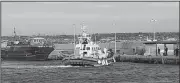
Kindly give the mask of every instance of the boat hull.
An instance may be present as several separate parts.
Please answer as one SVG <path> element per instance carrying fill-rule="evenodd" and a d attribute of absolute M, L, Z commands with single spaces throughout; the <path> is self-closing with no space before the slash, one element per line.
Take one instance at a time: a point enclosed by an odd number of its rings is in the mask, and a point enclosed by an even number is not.
<path fill-rule="evenodd" d="M 90 60 L 78 59 L 72 59 L 68 60 L 64 60 L 63 63 L 65 65 L 78 66 L 91 66 L 98 65 L 97 61 Z"/>
<path fill-rule="evenodd" d="M 67 58 L 63 60 L 63 64 L 65 65 L 78 66 L 90 66 L 103 65 L 108 65 L 112 63 L 113 62 L 113 58 L 112 57 L 110 58 L 102 59 L 94 58 L 85 57 L 81 58 Z M 101 62 L 104 61 L 108 61 L 104 63 Z"/>
<path fill-rule="evenodd" d="M 49 55 L 54 49 L 50 47 L 40 47 L 42 48 L 38 47 L 21 47 L 15 48 L 17 47 L 12 47 L 10 48 L 5 50 L 1 50 L 1 58 L 4 60 L 48 60 L 48 57 Z"/>

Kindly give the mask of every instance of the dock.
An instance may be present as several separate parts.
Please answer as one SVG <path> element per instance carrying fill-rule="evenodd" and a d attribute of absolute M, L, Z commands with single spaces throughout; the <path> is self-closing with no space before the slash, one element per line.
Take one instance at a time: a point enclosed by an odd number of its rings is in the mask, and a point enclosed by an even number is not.
<path fill-rule="evenodd" d="M 116 58 L 116 62 L 129 62 L 142 63 L 157 64 L 179 64 L 179 56 L 173 56 L 175 55 L 167 56 L 150 56 L 136 55 L 117 55 Z"/>

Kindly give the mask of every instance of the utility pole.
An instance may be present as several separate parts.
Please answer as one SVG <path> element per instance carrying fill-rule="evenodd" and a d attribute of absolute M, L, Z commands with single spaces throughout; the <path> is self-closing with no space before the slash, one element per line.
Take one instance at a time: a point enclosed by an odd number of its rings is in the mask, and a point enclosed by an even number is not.
<path fill-rule="evenodd" d="M 155 28 L 153 26 L 154 37 L 153 41 L 156 41 L 155 34 Z M 153 19 L 150 21 L 154 24 L 157 20 Z M 156 43 L 156 57 L 157 55 L 157 41 Z"/>
<path fill-rule="evenodd" d="M 115 55 L 116 53 L 116 30 L 115 32 Z M 113 22 L 113 26 L 115 29 L 115 22 Z"/>
<path fill-rule="evenodd" d="M 76 33 L 75 35 L 76 28 L 74 23 L 73 25 L 74 31 L 74 57 L 75 55 L 75 48 L 76 42 L 75 44 L 76 40 L 75 37 Z"/>

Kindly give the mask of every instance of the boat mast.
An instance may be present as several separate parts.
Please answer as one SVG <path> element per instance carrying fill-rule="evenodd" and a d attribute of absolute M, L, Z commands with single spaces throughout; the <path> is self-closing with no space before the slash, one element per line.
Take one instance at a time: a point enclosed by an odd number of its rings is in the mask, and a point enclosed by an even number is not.
<path fill-rule="evenodd" d="M 16 35 L 15 26 L 14 29 L 14 38 Z"/>
<path fill-rule="evenodd" d="M 16 31 L 14 26 L 14 41 L 18 40 L 16 39 L 16 35 L 17 37 Z"/>

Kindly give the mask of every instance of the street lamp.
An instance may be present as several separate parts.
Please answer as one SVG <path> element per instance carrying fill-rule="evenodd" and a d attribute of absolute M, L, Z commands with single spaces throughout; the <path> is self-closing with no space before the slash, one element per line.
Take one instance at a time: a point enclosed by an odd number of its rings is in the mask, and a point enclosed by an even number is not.
<path fill-rule="evenodd" d="M 157 41 L 155 37 L 155 28 L 153 26 L 154 37 L 153 41 Z M 154 23 L 158 20 L 155 19 L 151 19 L 151 22 Z"/>
<path fill-rule="evenodd" d="M 155 28 L 153 26 L 154 37 L 153 41 L 158 41 L 155 39 Z M 152 19 L 151 18 L 151 22 L 154 23 L 158 20 Z M 156 43 L 156 57 L 157 55 L 157 42 Z"/>

